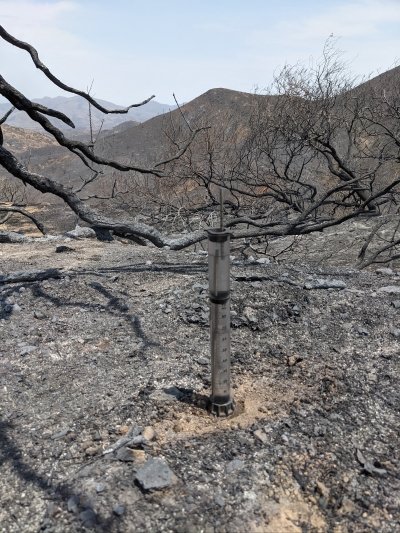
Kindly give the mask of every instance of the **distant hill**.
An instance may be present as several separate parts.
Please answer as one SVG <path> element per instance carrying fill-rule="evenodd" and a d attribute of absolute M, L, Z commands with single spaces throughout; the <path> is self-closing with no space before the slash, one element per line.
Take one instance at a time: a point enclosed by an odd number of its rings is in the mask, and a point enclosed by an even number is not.
<path fill-rule="evenodd" d="M 52 98 L 48 97 L 34 99 L 34 101 L 50 108 L 60 111 L 69 116 L 75 125 L 75 130 L 70 128 L 60 121 L 56 119 L 50 119 L 57 127 L 73 135 L 77 132 L 84 132 L 89 131 L 89 120 L 88 103 L 81 96 L 67 97 L 60 96 Z M 126 114 L 111 114 L 105 115 L 92 106 L 91 113 L 94 132 L 98 131 L 103 121 L 102 129 L 106 130 L 114 128 L 126 121 L 143 122 L 148 120 L 156 116 L 161 115 L 176 107 L 154 101 L 151 101 L 143 106 L 137 108 L 133 108 Z M 38 131 L 42 131 L 42 127 L 29 118 L 26 113 L 19 111 L 14 111 L 7 121 L 9 125 L 27 129 L 32 129 Z M 121 109 L 124 107 L 107 101 L 98 99 L 99 103 L 108 109 Z M 0 116 L 6 112 L 10 106 L 6 103 L 0 103 Z"/>

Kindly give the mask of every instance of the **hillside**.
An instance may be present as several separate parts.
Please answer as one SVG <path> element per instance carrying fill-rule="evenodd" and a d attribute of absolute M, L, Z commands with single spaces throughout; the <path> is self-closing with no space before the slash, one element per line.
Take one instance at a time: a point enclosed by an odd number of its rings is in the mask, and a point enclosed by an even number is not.
<path fill-rule="evenodd" d="M 143 106 L 130 109 L 127 114 L 111 114 L 105 115 L 95 108 L 91 109 L 93 128 L 96 133 L 103 122 L 103 130 L 111 129 L 126 121 L 143 122 L 151 118 L 167 112 L 175 107 L 170 105 L 159 103 L 156 101 L 151 101 Z M 75 125 L 75 128 L 81 132 L 89 131 L 89 119 L 88 104 L 84 99 L 79 96 L 67 97 L 60 96 L 51 98 L 47 97 L 32 100 L 50 108 L 60 111 L 69 116 Z M 31 129 L 42 131 L 42 129 L 37 123 L 33 121 L 23 111 L 14 111 L 8 120 L 8 124 L 25 129 Z M 107 101 L 99 99 L 98 102 L 108 109 L 121 109 L 124 107 Z M 57 127 L 68 132 L 75 134 L 73 130 L 57 119 L 51 119 Z M 3 103 L 0 106 L 0 115 L 4 114 L 9 108 L 9 104 Z"/>

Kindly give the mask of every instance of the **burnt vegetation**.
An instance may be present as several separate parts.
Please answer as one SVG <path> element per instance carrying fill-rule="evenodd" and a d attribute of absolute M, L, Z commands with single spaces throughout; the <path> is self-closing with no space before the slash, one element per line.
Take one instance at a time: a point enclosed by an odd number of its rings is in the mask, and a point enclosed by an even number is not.
<path fill-rule="evenodd" d="M 359 252 L 359 266 L 364 267 L 373 262 L 388 262 L 399 257 L 398 211 L 400 144 L 400 108 L 399 67 L 361 84 L 348 73 L 334 42 L 328 40 L 320 60 L 309 66 L 287 66 L 277 75 L 267 97 L 261 94 L 245 95 L 247 105 L 235 114 L 235 101 L 229 111 L 216 103 L 213 114 L 195 114 L 189 103 L 152 125 L 163 129 L 160 145 L 153 152 L 161 155 L 159 160 L 140 154 L 136 163 L 129 153 L 117 159 L 113 155 L 112 139 L 95 133 L 91 127 L 88 142 L 66 134 L 55 126 L 48 117 L 54 117 L 73 129 L 73 122 L 63 113 L 31 101 L 0 76 L 0 92 L 12 105 L 0 122 L 4 124 L 14 108 L 24 111 L 61 145 L 81 161 L 80 180 L 74 183 L 61 182 L 49 175 L 31 171 L 4 142 L 0 148 L 0 164 L 11 175 L 42 193 L 50 193 L 61 199 L 83 222 L 142 243 L 178 250 L 205 240 L 205 227 L 212 225 L 219 201 L 219 189 L 223 188 L 227 227 L 231 228 L 234 238 L 256 246 L 276 237 L 306 235 L 360 217 L 376 217 L 376 223 L 371 221 L 371 233 Z M 56 85 L 67 92 L 80 96 L 88 102 L 89 116 L 92 107 L 106 113 L 127 113 L 132 106 L 125 109 L 106 109 L 87 93 L 67 86 L 43 64 L 34 48 L 12 36 L 2 27 L 0 36 L 9 43 L 29 53 L 35 66 Z M 14 204 L 15 190 L 12 197 L 3 189 L 2 199 Z M 133 106 L 145 105 L 151 98 Z M 148 144 L 145 129 L 143 144 Z M 1 208 L 7 218 L 6 207 Z"/>

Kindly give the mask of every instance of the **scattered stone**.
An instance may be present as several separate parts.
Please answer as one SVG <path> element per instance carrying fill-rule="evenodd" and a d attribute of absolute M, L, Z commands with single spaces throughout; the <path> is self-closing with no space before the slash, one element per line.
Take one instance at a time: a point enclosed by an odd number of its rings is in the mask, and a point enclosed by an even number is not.
<path fill-rule="evenodd" d="M 10 231 L 12 232 L 0 232 L 0 243 L 20 243 L 26 241 L 26 237 L 21 233 Z"/>
<path fill-rule="evenodd" d="M 400 294 L 400 286 L 384 286 L 377 289 L 378 294 L 379 293 L 394 294 Z"/>
<path fill-rule="evenodd" d="M 358 326 L 357 329 L 357 333 L 362 336 L 367 336 L 369 335 L 369 331 L 365 328 L 361 326 Z"/>
<path fill-rule="evenodd" d="M 263 257 L 258 259 L 257 258 L 256 263 L 261 264 L 270 264 L 270 259 L 268 258 Z"/>
<path fill-rule="evenodd" d="M 106 488 L 106 485 L 103 483 L 97 483 L 95 487 L 96 492 L 99 493 L 104 492 Z"/>
<path fill-rule="evenodd" d="M 85 453 L 85 454 L 89 456 L 93 456 L 97 454 L 99 450 L 99 447 L 95 446 L 93 446 L 86 448 Z"/>
<path fill-rule="evenodd" d="M 266 444 L 268 441 L 268 437 L 264 431 L 260 429 L 258 429 L 253 432 L 253 433 L 256 438 L 264 444 Z"/>
<path fill-rule="evenodd" d="M 91 528 L 93 528 L 96 524 L 97 520 L 96 513 L 91 508 L 87 508 L 79 514 L 79 517 L 82 522 L 84 527 Z"/>
<path fill-rule="evenodd" d="M 185 425 L 180 421 L 179 421 L 174 424 L 173 429 L 176 433 L 180 433 L 180 432 L 184 431 L 185 427 Z"/>
<path fill-rule="evenodd" d="M 133 452 L 133 450 L 125 446 L 123 446 L 117 450 L 116 455 L 117 460 L 124 462 L 133 462 L 135 459 Z"/>
<path fill-rule="evenodd" d="M 168 487 L 177 481 L 176 480 L 175 476 L 165 461 L 159 458 L 151 458 L 136 473 L 135 479 L 144 490 L 155 490 Z"/>
<path fill-rule="evenodd" d="M 391 335 L 392 335 L 397 338 L 399 338 L 400 336 L 400 329 L 395 327 L 392 327 L 390 330 Z"/>
<path fill-rule="evenodd" d="M 70 252 L 74 251 L 74 249 L 70 247 L 64 245 L 60 245 L 56 247 L 55 252 L 58 253 L 63 253 Z"/>
<path fill-rule="evenodd" d="M 79 508 L 79 497 L 75 495 L 68 499 L 67 506 L 68 511 L 73 513 L 75 514 L 78 512 Z"/>
<path fill-rule="evenodd" d="M 96 237 L 96 233 L 95 232 L 92 228 L 86 227 L 82 227 L 78 225 L 76 225 L 75 229 L 65 233 L 66 236 L 75 239 L 91 238 L 95 238 Z"/>
<path fill-rule="evenodd" d="M 51 439 L 56 440 L 58 440 L 62 438 L 68 434 L 71 431 L 69 427 L 65 427 L 51 436 Z"/>
<path fill-rule="evenodd" d="M 236 471 L 241 470 L 245 467 L 245 462 L 239 459 L 234 459 L 226 464 L 226 471 L 229 475 L 230 474 Z"/>
<path fill-rule="evenodd" d="M 150 394 L 149 398 L 156 401 L 169 402 L 176 401 L 183 397 L 183 393 L 176 387 L 172 386 L 172 387 L 157 390 Z"/>
<path fill-rule="evenodd" d="M 21 347 L 19 351 L 19 355 L 22 356 L 28 355 L 36 350 L 37 350 L 37 346 L 29 345 L 25 345 Z"/>
<path fill-rule="evenodd" d="M 12 312 L 14 313 L 18 313 L 22 310 L 20 306 L 16 303 L 15 302 L 12 306 Z"/>
<path fill-rule="evenodd" d="M 319 494 L 323 497 L 327 499 L 329 496 L 329 490 L 322 482 L 318 481 L 316 483 L 316 489 Z"/>
<path fill-rule="evenodd" d="M 356 505 L 349 498 L 345 497 L 343 497 L 340 509 L 339 510 L 340 514 L 344 514 L 345 515 L 350 514 L 356 510 Z"/>
<path fill-rule="evenodd" d="M 257 315 L 255 309 L 252 308 L 248 306 L 243 309 L 243 316 L 249 323 L 254 324 L 258 322 Z"/>
<path fill-rule="evenodd" d="M 131 449 L 131 454 L 133 458 L 135 463 L 141 464 L 145 463 L 146 459 L 146 454 L 144 450 L 136 449 Z"/>
<path fill-rule="evenodd" d="M 142 434 L 142 435 L 146 441 L 150 442 L 151 441 L 155 438 L 155 432 L 152 426 L 146 426 L 143 431 Z"/>
<path fill-rule="evenodd" d="M 210 362 L 210 360 L 208 358 L 204 357 L 200 357 L 196 359 L 196 362 L 202 366 L 208 366 Z"/>
<path fill-rule="evenodd" d="M 222 508 L 225 506 L 225 501 L 223 497 L 219 495 L 217 495 L 214 500 L 217 505 Z"/>
<path fill-rule="evenodd" d="M 400 307 L 400 300 L 395 300 L 391 302 L 391 304 L 395 309 L 399 309 Z"/>
<path fill-rule="evenodd" d="M 314 280 L 308 281 L 304 284 L 304 288 L 308 290 L 315 289 L 346 289 L 346 283 L 341 280 L 330 279 L 332 280 L 322 279 L 316 279 Z"/>
<path fill-rule="evenodd" d="M 35 318 L 40 320 L 48 318 L 47 317 L 47 315 L 43 312 L 39 310 L 35 310 L 33 314 Z"/>
<path fill-rule="evenodd" d="M 383 268 L 378 268 L 375 272 L 377 273 L 375 274 L 386 275 L 393 275 L 394 273 L 392 269 L 391 268 L 381 267 Z"/>
<path fill-rule="evenodd" d="M 117 516 L 122 516 L 125 512 L 125 506 L 120 504 L 116 504 L 113 508 L 113 513 Z"/>

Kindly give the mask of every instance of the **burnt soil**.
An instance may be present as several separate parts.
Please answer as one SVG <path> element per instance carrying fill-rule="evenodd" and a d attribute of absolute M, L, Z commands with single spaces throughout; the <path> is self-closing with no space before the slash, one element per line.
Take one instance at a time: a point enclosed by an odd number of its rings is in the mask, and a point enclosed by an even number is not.
<path fill-rule="evenodd" d="M 207 275 L 207 255 L 195 252 L 173 252 L 115 242 L 47 240 L 0 246 L 1 274 L 59 268 L 58 277 L 36 282 L 0 283 L 0 532 L 71 532 L 89 530 L 108 532 L 272 532 L 400 532 L 400 397 L 398 385 L 400 374 L 400 273 L 395 270 L 358 271 L 345 265 L 319 266 L 301 259 L 263 265 L 240 257 L 232 263 L 232 382 L 237 411 L 227 419 L 212 418 L 204 408 L 210 389 Z M 149 458 L 161 459 L 174 473 L 164 487 L 145 490 L 135 476 Z M 126 433 L 148 435 L 134 444 L 107 453 Z M 318 280 L 342 282 L 342 288 L 311 288 Z M 55 253 L 58 245 L 68 246 L 73 250 Z"/>

